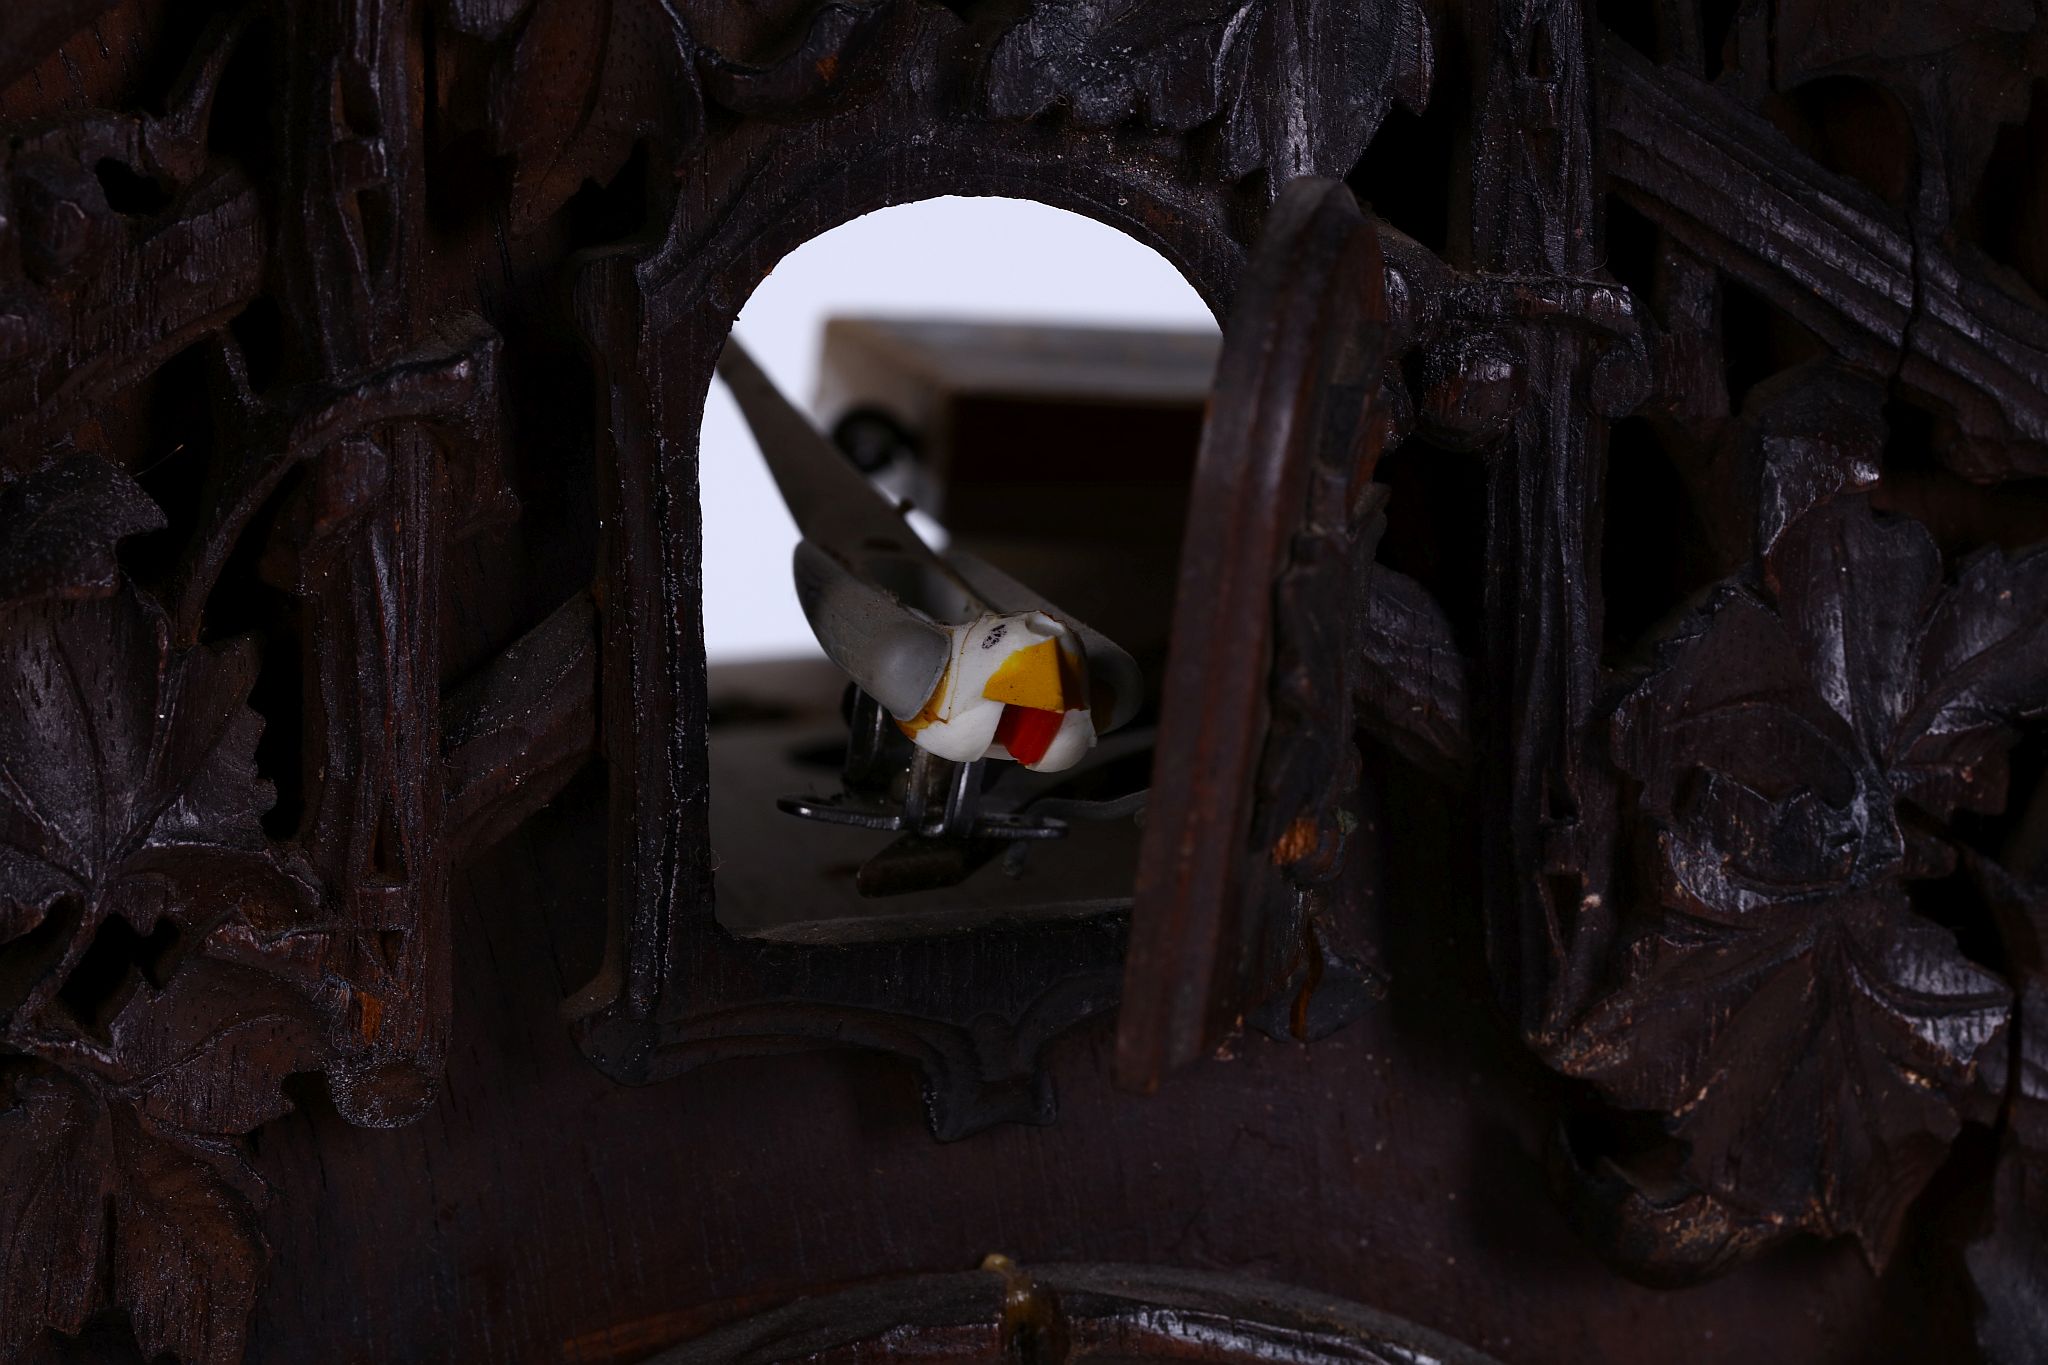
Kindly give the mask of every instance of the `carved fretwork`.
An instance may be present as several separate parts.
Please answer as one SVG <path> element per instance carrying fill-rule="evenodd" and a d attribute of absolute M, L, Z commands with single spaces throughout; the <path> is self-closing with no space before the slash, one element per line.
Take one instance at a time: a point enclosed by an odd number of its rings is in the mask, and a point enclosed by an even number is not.
<path fill-rule="evenodd" d="M 548 1028 L 580 1078 L 653 1086 L 712 1062 L 830 1046 L 914 1065 L 938 1139 L 1057 1117 L 1048 1055 L 1118 1008 L 1117 1078 L 1158 1089 L 1245 1026 L 1306 1044 L 1434 990 L 1489 1012 L 1527 1094 L 1470 1099 L 1551 1115 L 1500 1181 L 1542 1170 L 1605 1289 L 1688 1285 L 1826 1238 L 1869 1283 L 1945 1277 L 1967 1309 L 1928 1336 L 2002 1363 L 2039 1359 L 2048 1309 L 2048 496 L 2048 30 L 2034 4 L 1516 0 L 787 0 L 267 0 L 184 7 L 127 0 L 15 0 L 0 22 L 0 1358 L 241 1359 L 268 1271 L 261 1141 L 297 1102 L 364 1128 L 411 1124 L 436 1105 L 455 1029 L 450 875 L 576 784 L 603 797 L 609 838 L 571 912 L 603 957 Z M 742 303 L 785 253 L 863 212 L 947 193 L 1025 196 L 1090 215 L 1161 251 L 1218 311 L 1227 337 L 1194 498 L 1137 910 L 1120 916 L 820 949 L 735 938 L 714 918 L 697 433 L 715 361 Z M 996 1317 L 990 1275 L 910 1282 L 926 1338 L 1047 1360 L 1156 1343 L 1162 1314 L 1219 1315 L 1204 1360 L 1310 1348 L 1361 1361 L 1453 1346 L 1330 1301 L 1254 1296 L 1158 1272 L 1056 1271 L 1067 1313 L 1011 1266 Z M 865 1350 L 888 1294 L 861 1289 L 712 1337 L 773 1353 L 790 1323 Z M 1470 810 L 1432 849 L 1469 865 L 1397 878 L 1379 812 Z M 1413 1133 L 1352 1131 L 1320 1180 L 1427 1164 Z M 1401 944 L 1424 936 L 1491 983 L 1401 980 Z M 1589 1359 L 1635 1329 L 1632 1307 L 1584 1330 Z M 1432 1245 L 1397 1290 L 1456 1281 Z M 1286 1096 L 1292 1139 L 1317 1130 L 1307 1089 Z M 769 1296 L 821 1277 L 799 1252 Z M 1317 1075 L 1325 1101 L 1363 1073 Z"/>
<path fill-rule="evenodd" d="M 323 1072 L 344 1115 L 378 1126 L 415 1118 L 436 1092 L 448 1019 L 438 640 L 443 542 L 478 515 L 444 510 L 451 487 L 503 513 L 490 444 L 496 340 L 476 317 L 421 314 L 401 261 L 417 244 L 419 159 L 403 149 L 415 23 L 398 7 L 366 26 L 294 10 L 290 49 L 328 80 L 288 82 L 274 177 L 259 195 L 249 166 L 219 152 L 217 92 L 231 63 L 254 61 L 280 34 L 253 16 L 205 33 L 162 115 L 82 114 L 12 140 L 6 217 L 14 233 L 1 328 L 16 328 L 0 457 L 0 680 L 0 945 L 8 985 L 0 996 L 0 1245 L 0 1353 L 20 1359 L 104 1309 L 122 1310 L 140 1347 L 197 1363 L 235 1360 L 267 1256 L 258 1216 L 267 1192 L 245 1157 L 244 1135 L 289 1108 L 280 1086 L 293 1072 Z M 249 705 L 263 669 L 307 678 L 291 812 L 259 769 L 264 721 Z M 137 461 L 128 404 L 179 351 L 181 383 L 202 375 L 212 411 L 176 395 L 158 402 L 194 411 L 188 438 Z M 268 287 L 281 335 L 225 327 Z M 168 460 L 185 478 L 172 519 L 142 483 Z M 251 568 L 293 605 L 252 617 Z M 120 542 L 141 535 L 154 543 L 130 558 Z"/>

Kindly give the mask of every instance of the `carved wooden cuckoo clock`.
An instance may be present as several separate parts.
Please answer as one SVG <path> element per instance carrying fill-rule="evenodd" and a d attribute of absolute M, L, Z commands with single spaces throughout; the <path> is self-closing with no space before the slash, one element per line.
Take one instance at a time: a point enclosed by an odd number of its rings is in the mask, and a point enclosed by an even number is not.
<path fill-rule="evenodd" d="M 0 1361 L 780 1361 L 2048 1362 L 2048 17 L 2026 0 L 11 0 L 0 35 Z M 868 319 L 828 334 L 834 410 L 815 420 L 728 340 L 740 308 L 782 257 L 861 214 L 957 194 L 1032 199 L 1109 224 L 1167 258 L 1216 312 L 1221 346 L 1166 335 Z M 714 383 L 733 388 L 804 537 L 789 579 L 827 658 L 743 673 L 706 660 L 704 535 L 699 428 Z M 952 528 L 927 546 L 895 500 L 909 486 Z"/>

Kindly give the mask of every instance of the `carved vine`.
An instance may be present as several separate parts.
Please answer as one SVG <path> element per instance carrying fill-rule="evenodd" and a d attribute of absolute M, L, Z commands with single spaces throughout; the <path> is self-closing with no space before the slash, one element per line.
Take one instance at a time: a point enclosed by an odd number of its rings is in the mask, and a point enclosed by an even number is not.
<path fill-rule="evenodd" d="M 224 564 L 244 552 L 303 601 L 386 523 L 411 461 L 472 497 L 466 520 L 487 519 L 499 489 L 489 453 L 495 338 L 476 320 L 454 314 L 419 347 L 387 340 L 321 376 L 303 366 L 320 322 L 284 310 L 283 335 L 260 364 L 285 376 L 258 391 L 232 322 L 256 301 L 279 244 L 245 165 L 211 145 L 210 120 L 226 71 L 257 30 L 240 22 L 206 32 L 161 116 L 97 112 L 35 126 L 0 149 L 0 339 L 14 346 L 0 366 L 0 1250 L 0 1356 L 26 1358 L 116 1309 L 145 1353 L 198 1363 L 236 1360 L 268 1257 L 260 1226 L 266 1192 L 249 1159 L 248 1135 L 290 1108 L 282 1087 L 295 1072 L 327 1072 L 339 1107 L 359 1121 L 390 1121 L 424 1096 L 392 1076 L 379 1040 L 405 1039 L 404 1016 L 445 1011 L 389 960 L 391 941 L 424 942 L 366 882 L 381 871 L 325 857 L 319 826 L 278 836 L 263 825 L 277 795 L 256 764 L 264 723 L 250 703 L 259 671 L 302 645 L 217 630 L 212 616 Z M 129 410 L 203 369 L 215 410 L 187 436 L 201 445 L 171 517 L 130 473 Z M 378 551 L 380 572 L 430 584 L 438 543 L 420 539 Z M 387 730 L 439 712 L 435 694 L 379 697 Z M 433 446 L 392 434 L 417 421 L 459 433 L 444 468 Z M 302 646 L 317 668 L 350 662 L 317 627 Z M 403 637 L 420 610 L 399 602 L 390 633 Z M 146 534 L 155 547 L 134 558 L 120 542 Z M 361 179 L 339 190 L 354 223 Z M 182 352 L 195 359 L 168 382 L 162 367 Z"/>
<path fill-rule="evenodd" d="M 1444 607 L 1413 579 L 1379 568 L 1366 580 L 1357 645 L 1364 728 L 1443 780 L 1477 787 L 1488 835 L 1489 954 L 1503 1000 L 1538 1054 L 1644 1124 L 1622 1143 L 1559 1141 L 1557 1176 L 1577 1221 L 1612 1258 L 1644 1279 L 1677 1284 L 1718 1272 L 1796 1233 L 1854 1236 L 1882 1268 L 1965 1123 L 1996 1123 L 2004 1140 L 1994 1224 L 1970 1253 L 1991 1339 L 2011 1340 L 2039 1295 L 2020 1286 L 2041 1255 L 2024 1209 L 2040 1208 L 2038 1041 L 2028 1023 L 2039 980 L 2038 863 L 2014 873 L 1975 844 L 2006 803 L 2010 749 L 2048 706 L 2048 551 L 1983 549 L 1957 562 L 1936 545 L 1996 540 L 1995 500 L 1902 464 L 1918 458 L 1984 484 L 2040 472 L 2043 314 L 1968 237 L 1998 120 L 2021 117 L 2042 41 L 2032 6 L 1963 11 L 1778 2 L 1723 15 L 1677 0 L 1649 8 L 1627 37 L 1582 26 L 1574 6 L 1505 5 L 1468 28 L 1477 67 L 1470 249 L 1487 274 L 1453 276 L 1414 244 L 1389 239 L 1390 291 L 1407 308 L 1415 432 L 1442 449 L 1480 451 L 1489 476 L 1487 658 L 1466 660 Z M 1675 599 L 1645 639 L 1603 639 L 1600 542 L 1628 531 L 1602 503 L 1602 483 L 1645 450 L 1608 451 L 1606 422 L 1634 416 L 1667 453 L 1701 531 L 1691 605 Z M 1820 80 L 1878 87 L 1902 109 L 1910 174 L 1888 202 L 1874 167 L 1788 114 L 1795 89 Z M 1807 349 L 1730 400 L 1730 373 L 1748 363 L 1730 312 L 1752 290 Z M 1616 282 L 1591 252 L 1601 230 L 1627 226 L 1593 199 L 1587 136 L 1595 127 L 1606 188 L 1651 232 L 1652 259 Z M 1921 899 L 1966 877 L 1998 931 L 1965 950 L 1952 923 L 1927 919 Z M 1996 91 L 1995 117 L 1961 107 L 1979 87 Z M 1894 430 L 1902 412 L 1930 415 L 1925 436 Z"/>
<path fill-rule="evenodd" d="M 1424 108 L 1433 76 L 1432 14 L 1418 3 L 957 6 L 830 0 L 767 21 L 709 5 L 441 0 L 431 5 L 250 6 L 249 23 L 211 31 L 154 111 L 41 115 L 0 144 L 0 1142 L 0 1355 L 124 1308 L 145 1351 L 210 1362 L 234 1360 L 266 1259 L 245 1135 L 284 1111 L 287 1076 L 325 1069 L 349 1118 L 401 1122 L 430 1101 L 448 1017 L 444 875 L 463 847 L 507 830 L 596 745 L 597 610 L 576 597 L 441 708 L 437 597 L 444 544 L 510 511 L 496 461 L 495 336 L 425 283 L 427 249 L 473 230 L 504 238 L 616 246 L 651 227 L 706 234 L 768 164 L 780 129 L 905 114 L 985 130 L 1021 160 L 1070 135 L 1213 227 L 1227 192 L 1258 209 L 1291 174 L 1347 171 L 1395 104 Z M 1995 1210 L 1968 1250 L 1988 1350 L 2022 1338 L 2044 1259 L 2043 867 L 1989 858 L 1961 826 L 2001 805 L 2015 725 L 2048 709 L 2048 554 L 1987 552 L 1945 567 L 1926 528 L 1879 511 L 1863 491 L 1889 491 L 1873 402 L 1906 397 L 1938 416 L 1937 462 L 1981 482 L 2041 474 L 2048 445 L 2048 324 L 1962 232 L 2001 121 L 2016 117 L 2042 41 L 2031 7 L 1780 2 L 1741 6 L 1713 62 L 1694 6 L 1663 5 L 1657 58 L 1582 23 L 1587 6 L 1501 4 L 1470 26 L 1474 155 L 1466 277 L 1406 247 L 1417 429 L 1488 459 L 1496 539 L 1486 661 L 1460 653 L 1442 604 L 1392 571 L 1337 566 L 1359 612 L 1335 689 L 1313 556 L 1352 550 L 1358 527 L 1300 547 L 1282 699 L 1297 731 L 1351 686 L 1372 728 L 1439 775 L 1489 793 L 1492 952 L 1511 1010 L 1541 1054 L 1677 1144 L 1676 1179 L 1654 1186 L 1620 1159 L 1564 1172 L 1588 1225 L 1634 1269 L 1676 1280 L 1719 1269 L 1794 1231 L 1854 1234 L 1881 1265 L 1963 1121 L 1999 1125 Z M 945 1132 L 1047 1112 L 1038 1045 L 1110 999 L 1095 976 L 958 1021 L 776 1003 L 749 960 L 732 972 L 767 1005 L 692 1016 L 639 1001 L 619 1053 L 648 1074 L 796 1037 L 850 1037 L 923 1060 Z M 1601 656 L 1594 571 L 1604 420 L 1638 412 L 1695 427 L 1682 470 L 1716 541 L 1722 580 L 1637 673 Z M 208 632 L 214 586 L 254 529 L 252 564 L 292 600 L 329 784 L 309 783 L 301 828 L 268 835 L 252 692 L 263 642 Z M 204 492 L 188 518 L 169 517 L 129 474 L 112 409 L 198 345 L 216 410 Z M 1812 81 L 1867 80 L 1901 107 L 1920 171 L 1895 201 L 1796 145 L 1769 113 Z M 1769 380 L 1730 414 L 1717 303 L 1732 281 L 1812 332 L 1828 362 Z M 260 40 L 294 63 L 264 173 L 217 148 L 212 113 L 235 54 Z M 1994 911 L 2004 958 L 1993 971 L 1913 907 L 1922 884 L 1961 870 Z M 1656 283 L 1601 278 L 1594 132 L 1606 185 L 1660 234 Z M 0 57 L 11 84 L 103 6 L 55 4 Z M 467 225 L 422 168 L 482 175 L 499 222 Z M 1319 806 L 1298 883 L 1316 886 L 1344 824 L 1341 792 Z M 152 531 L 178 540 L 172 573 L 140 577 L 118 544 Z M 675 945 L 648 931 L 632 970 L 658 976 Z M 603 585 L 608 626 L 637 608 L 625 575 Z M 226 331 L 269 310 L 282 334 L 253 344 Z M 638 188 L 640 216 L 575 237 Z"/>

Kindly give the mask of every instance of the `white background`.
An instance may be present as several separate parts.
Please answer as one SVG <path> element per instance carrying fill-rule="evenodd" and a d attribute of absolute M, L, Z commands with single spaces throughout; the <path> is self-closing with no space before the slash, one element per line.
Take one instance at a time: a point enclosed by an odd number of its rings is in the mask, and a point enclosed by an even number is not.
<path fill-rule="evenodd" d="M 834 314 L 945 316 L 1214 328 L 1214 319 L 1188 282 L 1161 256 L 1115 229 L 1048 205 L 1009 199 L 947 197 L 891 208 L 851 222 L 808 242 L 784 258 L 744 306 L 734 332 L 783 391 L 804 405 L 815 399 L 823 321 Z M 701 494 L 704 516 L 704 622 L 707 656 L 715 662 L 817 652 L 791 588 L 790 557 L 798 535 L 723 384 L 713 381 L 702 430 Z"/>

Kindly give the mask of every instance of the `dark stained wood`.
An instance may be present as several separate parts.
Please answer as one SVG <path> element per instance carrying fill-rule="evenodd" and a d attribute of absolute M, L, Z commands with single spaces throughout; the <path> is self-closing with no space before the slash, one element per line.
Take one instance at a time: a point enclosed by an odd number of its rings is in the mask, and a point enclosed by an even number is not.
<path fill-rule="evenodd" d="M 1085 1255 L 1142 1265 L 1231 1271 L 1383 1308 L 1507 1362 L 1635 1362 L 1645 1355 L 1731 1365 L 1783 1351 L 1797 1358 L 1913 1365 L 1944 1358 L 1926 1293 L 1913 1280 L 1877 1282 L 1850 1244 L 1794 1247 L 1678 1295 L 1615 1276 L 1573 1230 L 1544 1187 L 1544 1140 L 1567 1108 L 1487 1011 L 1470 864 L 1455 862 L 1458 802 L 1420 797 L 1374 823 L 1406 890 L 1433 911 L 1375 918 L 1390 974 L 1387 1005 L 1308 1049 L 1253 1034 L 1142 1098 L 1113 1085 L 1113 1032 L 1102 1018 L 1054 1045 L 1058 1121 L 1046 1127 L 1003 1124 L 956 1143 L 930 1141 L 914 1068 L 871 1053 L 735 1057 L 664 1084 L 622 1089 L 587 1064 L 555 1013 L 563 986 L 582 980 L 602 948 L 588 912 L 603 883 L 604 787 L 588 775 L 514 838 L 499 842 L 456 877 L 457 940 L 479 946 L 459 959 L 448 1097 L 417 1125 L 382 1133 L 351 1129 L 301 1089 L 302 1111 L 264 1129 L 259 1166 L 274 1190 L 265 1226 L 273 1268 L 252 1332 L 252 1360 L 297 1361 L 316 1330 L 341 1358 L 493 1357 L 629 1362 L 799 1296 L 893 1275 L 971 1269 L 997 1250 L 1030 1267 Z M 500 1085 L 547 1118 L 509 1135 Z"/>
<path fill-rule="evenodd" d="M 451 692 L 442 706 L 447 836 L 457 859 L 481 849 L 507 834 L 554 797 L 596 748 L 597 615 L 590 597 L 578 594 L 498 657 L 483 671 Z"/>
<path fill-rule="evenodd" d="M 1814 330 L 1843 360 L 1890 377 L 1945 409 L 1960 438 L 1945 444 L 1944 457 L 1961 473 L 1980 480 L 2043 475 L 2048 465 L 2048 325 L 2039 309 L 1990 283 L 1975 251 L 1957 252 L 1923 236 L 1920 225 L 1855 181 L 1816 166 L 1765 118 L 1726 92 L 1647 62 L 1611 37 L 1606 48 L 1611 75 L 1603 90 L 1602 130 L 1610 139 L 1609 171 L 1629 192 L 1629 201 L 1700 254 Z"/>
<path fill-rule="evenodd" d="M 1302 899 L 1340 874 L 1356 816 L 1346 805 L 1356 781 L 1349 726 L 1348 621 L 1357 526 L 1379 510 L 1369 483 L 1383 432 L 1374 404 L 1387 351 L 1386 307 L 1377 234 L 1342 183 L 1305 178 L 1290 184 L 1273 209 L 1227 332 L 1190 498 L 1119 1024 L 1120 1076 L 1146 1090 L 1220 1040 L 1245 1010 L 1273 993 L 1272 963 L 1315 953 L 1314 912 Z"/>
<path fill-rule="evenodd" d="M 0 31 L 0 1358 L 72 1361 L 797 1359 L 1494 1359 L 1504 1362 L 2037 1362 L 2048 1339 L 2048 252 L 2048 28 L 2031 2 L 1489 0 L 763 0 L 15 1 Z M 859 214 L 939 194 L 1015 194 L 1088 214 L 1163 252 L 1217 310 L 1226 339 L 1184 540 L 1166 709 L 1135 914 L 824 947 L 735 938 L 715 918 L 719 860 L 776 851 L 711 847 L 696 432 L 716 356 L 743 301 L 785 252 Z"/>
<path fill-rule="evenodd" d="M 1613 913 L 1605 867 L 1612 780 L 1588 745 L 1600 696 L 1601 584 L 1586 568 L 1598 560 L 1606 414 L 1592 404 L 1595 366 L 1610 336 L 1539 318 L 1513 319 L 1498 335 L 1516 372 L 1521 399 L 1486 456 L 1488 478 L 1485 655 L 1488 684 L 1479 746 L 1497 759 L 1484 786 L 1491 908 L 1488 949 L 1505 1006 L 1528 1034 L 1542 1036 L 1581 1002 L 1606 945 Z M 1586 13 L 1582 6 L 1503 0 L 1475 6 L 1468 18 L 1477 86 L 1472 195 L 1474 264 L 1503 276 L 1542 276 L 1566 288 L 1598 269 L 1600 243 L 1591 152 L 1593 95 Z M 1626 328 L 1633 302 L 1621 294 L 1605 307 L 1611 331 Z"/>

